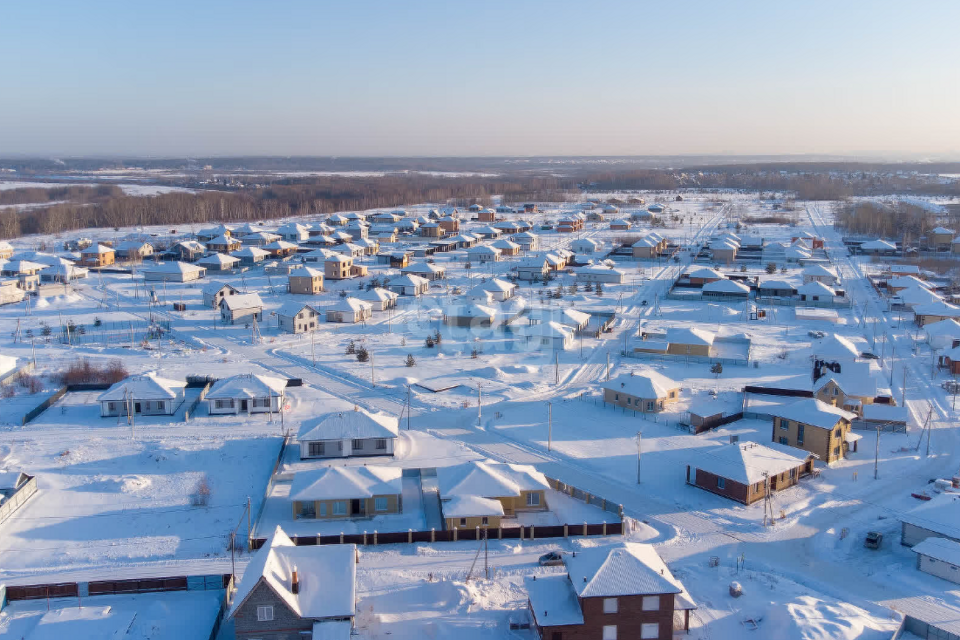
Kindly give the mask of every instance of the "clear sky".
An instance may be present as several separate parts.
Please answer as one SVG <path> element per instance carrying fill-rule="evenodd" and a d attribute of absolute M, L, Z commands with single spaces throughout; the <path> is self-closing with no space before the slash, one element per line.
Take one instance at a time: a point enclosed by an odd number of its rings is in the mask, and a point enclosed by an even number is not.
<path fill-rule="evenodd" d="M 716 153 L 913 154 L 960 157 L 960 1 L 932 1 L 776 0 L 539 1 L 509 0 L 383 1 L 147 1 L 7 0 L 0 9 L 0 154 L 273 155 L 622 155 Z"/>

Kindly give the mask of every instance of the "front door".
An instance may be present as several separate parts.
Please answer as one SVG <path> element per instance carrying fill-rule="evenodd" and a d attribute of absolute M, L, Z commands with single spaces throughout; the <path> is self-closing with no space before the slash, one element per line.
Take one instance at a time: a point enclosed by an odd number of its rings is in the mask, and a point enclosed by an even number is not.
<path fill-rule="evenodd" d="M 364 507 L 365 505 L 365 501 L 358 499 L 353 499 L 351 506 L 351 515 L 364 515 L 365 511 Z"/>
<path fill-rule="evenodd" d="M 248 400 L 246 399 L 242 399 L 241 402 L 241 410 L 246 411 L 248 411 Z"/>
<path fill-rule="evenodd" d="M 134 406 L 135 413 L 141 413 L 141 403 L 137 402 L 136 402 Z"/>

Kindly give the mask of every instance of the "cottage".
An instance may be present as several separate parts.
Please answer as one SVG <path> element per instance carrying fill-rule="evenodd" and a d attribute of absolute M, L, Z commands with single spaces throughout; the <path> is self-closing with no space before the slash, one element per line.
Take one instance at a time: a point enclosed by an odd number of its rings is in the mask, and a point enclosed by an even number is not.
<path fill-rule="evenodd" d="M 606 284 L 623 284 L 626 273 L 611 266 L 599 265 L 586 265 L 588 266 L 580 267 L 575 270 L 577 282 L 598 282 Z"/>
<path fill-rule="evenodd" d="M 818 281 L 812 281 L 797 287 L 797 293 L 801 301 L 812 302 L 832 302 L 836 295 L 836 291 L 822 282 Z"/>
<path fill-rule="evenodd" d="M 617 406 L 645 413 L 652 413 L 664 411 L 667 405 L 677 402 L 680 397 L 680 384 L 653 370 L 646 370 L 641 372 L 622 375 L 606 383 L 602 387 L 604 394 L 604 402 Z"/>
<path fill-rule="evenodd" d="M 216 381 L 206 395 L 205 399 L 209 415 L 232 415 L 260 413 L 272 413 L 281 411 L 284 403 L 284 397 L 287 380 L 278 378 L 252 374 L 240 374 Z"/>
<path fill-rule="evenodd" d="M 177 261 L 175 262 L 163 262 L 152 265 L 143 269 L 142 273 L 145 281 L 155 281 L 188 282 L 198 280 L 205 277 L 206 270 L 204 267 L 187 263 Z"/>
<path fill-rule="evenodd" d="M 705 284 L 701 289 L 701 293 L 704 298 L 721 299 L 746 300 L 749 296 L 750 291 L 749 287 L 736 281 L 723 279 Z"/>
<path fill-rule="evenodd" d="M 11 257 L 14 252 L 13 246 L 9 242 L 5 241 L 0 241 L 0 259 L 7 259 Z"/>
<path fill-rule="evenodd" d="M 294 519 L 328 519 L 361 518 L 402 513 L 402 469 L 396 467 L 374 466 L 334 466 L 296 472 L 290 489 L 290 497 Z"/>
<path fill-rule="evenodd" d="M 429 281 L 425 278 L 410 273 L 391 279 L 385 288 L 399 295 L 406 296 L 419 296 L 428 292 L 429 288 Z"/>
<path fill-rule="evenodd" d="M 22 291 L 29 292 L 37 290 L 40 282 L 40 272 L 48 268 L 48 265 L 26 260 L 15 260 L 4 263 L 0 268 L 0 276 L 4 276 L 16 278 L 17 285 Z"/>
<path fill-rule="evenodd" d="M 927 233 L 927 242 L 930 249 L 937 251 L 944 250 L 950 247 L 952 241 L 956 233 L 954 230 L 939 226 Z"/>
<path fill-rule="evenodd" d="M 490 245 L 500 251 L 502 256 L 518 256 L 522 249 L 520 245 L 508 239 L 498 239 Z"/>
<path fill-rule="evenodd" d="M 371 304 L 373 310 L 378 311 L 385 311 L 396 307 L 398 298 L 398 294 L 392 291 L 378 287 L 374 287 L 365 291 L 358 293 L 356 297 L 358 299 Z"/>
<path fill-rule="evenodd" d="M 519 332 L 525 339 L 528 345 L 535 345 L 540 349 L 565 350 L 572 348 L 575 342 L 575 334 L 573 329 L 559 322 L 552 320 L 544 322 L 521 327 Z"/>
<path fill-rule="evenodd" d="M 523 231 L 512 236 L 511 240 L 520 246 L 523 252 L 529 252 L 538 251 L 540 248 L 540 237 L 528 231 Z"/>
<path fill-rule="evenodd" d="M 388 252 L 377 254 L 377 262 L 381 264 L 386 264 L 393 268 L 398 268 L 402 269 L 408 266 L 410 253 L 406 251 L 396 251 L 392 252 Z"/>
<path fill-rule="evenodd" d="M 636 259 L 649 259 L 658 257 L 660 255 L 661 244 L 658 239 L 649 234 L 642 237 L 631 245 L 633 258 Z"/>
<path fill-rule="evenodd" d="M 459 224 L 459 220 L 452 216 L 448 215 L 440 218 L 438 221 L 439 226 L 444 233 L 455 233 L 459 232 L 460 225 Z"/>
<path fill-rule="evenodd" d="M 846 454 L 851 444 L 855 444 L 859 436 L 850 433 L 850 422 L 855 418 L 856 414 L 825 403 L 818 399 L 806 398 L 793 403 L 771 409 L 769 413 L 773 416 L 772 441 L 784 445 L 793 446 L 815 454 L 821 462 L 829 464 L 842 459 Z"/>
<path fill-rule="evenodd" d="M 467 257 L 470 262 L 484 263 L 489 262 L 496 262 L 501 260 L 501 253 L 499 249 L 489 245 L 481 245 L 468 249 L 467 253 Z"/>
<path fill-rule="evenodd" d="M 805 284 L 816 281 L 821 282 L 827 285 L 836 285 L 839 279 L 836 271 L 821 264 L 810 264 L 805 267 L 802 272 L 803 283 Z"/>
<path fill-rule="evenodd" d="M 333 306 L 325 308 L 326 318 L 326 322 L 351 323 L 362 322 L 371 318 L 373 306 L 371 303 L 352 297 L 348 297 L 342 299 Z"/>
<path fill-rule="evenodd" d="M 292 255 L 298 251 L 298 245 L 284 240 L 276 240 L 267 244 L 263 245 L 263 249 L 269 252 L 272 257 L 281 258 Z"/>
<path fill-rule="evenodd" d="M 41 282 L 68 283 L 78 279 L 87 277 L 88 269 L 76 266 L 72 261 L 62 258 L 53 258 L 49 266 L 39 273 Z"/>
<path fill-rule="evenodd" d="M 310 236 L 310 230 L 305 226 L 295 222 L 290 222 L 282 225 L 277 229 L 277 233 L 283 240 L 295 243 L 299 243 L 307 240 Z"/>
<path fill-rule="evenodd" d="M 232 256 L 239 259 L 241 265 L 248 266 L 253 266 L 260 263 L 268 257 L 270 253 L 258 247 L 248 246 L 232 253 Z"/>
<path fill-rule="evenodd" d="M 353 411 L 329 413 L 315 418 L 310 418 L 302 422 L 298 437 L 301 459 L 364 456 L 393 456 L 400 423 L 397 418 L 383 413 L 373 414 L 358 408 Z"/>
<path fill-rule="evenodd" d="M 212 239 L 222 235 L 228 237 L 233 236 L 233 227 L 221 224 L 213 227 L 202 229 L 195 234 L 197 240 L 201 242 L 205 243 Z"/>
<path fill-rule="evenodd" d="M 214 271 L 219 272 L 230 271 L 236 267 L 236 265 L 240 263 L 240 259 L 224 253 L 212 253 L 212 254 L 198 260 L 196 264 L 203 267 L 208 271 Z"/>
<path fill-rule="evenodd" d="M 278 527 L 264 545 L 256 552 L 248 564 L 234 596 L 228 617 L 232 622 L 237 640 L 302 638 L 311 637 L 317 640 L 341 640 L 350 636 L 355 613 L 357 548 L 352 544 L 317 546 L 298 546 Z"/>
<path fill-rule="evenodd" d="M 332 280 L 346 279 L 356 277 L 361 277 L 367 275 L 367 267 L 354 264 L 354 259 L 346 255 L 334 253 L 328 256 L 324 262 L 324 278 Z"/>
<path fill-rule="evenodd" d="M 331 251 L 354 258 L 355 260 L 363 258 L 366 253 L 366 249 L 364 246 L 350 242 L 345 242 L 345 243 L 337 245 L 331 248 Z"/>
<path fill-rule="evenodd" d="M 148 257 L 154 255 L 154 247 L 150 243 L 139 241 L 125 241 L 120 243 L 115 247 L 116 257 L 121 260 L 139 262 Z"/>
<path fill-rule="evenodd" d="M 98 243 L 97 245 L 89 247 L 81 251 L 81 257 L 79 265 L 90 268 L 98 268 L 114 264 L 116 254 L 113 248 Z"/>
<path fill-rule="evenodd" d="M 9 304 L 20 302 L 26 297 L 26 293 L 19 285 L 18 281 L 10 279 L 11 280 L 0 280 L 0 305 Z"/>
<path fill-rule="evenodd" d="M 468 295 L 478 297 L 486 297 L 496 301 L 503 301 L 512 298 L 518 288 L 516 284 L 502 280 L 497 277 L 476 286 Z"/>
<path fill-rule="evenodd" d="M 666 333 L 667 348 L 666 353 L 673 355 L 687 355 L 709 357 L 714 356 L 713 344 L 716 336 L 713 332 L 695 327 L 688 328 L 669 328 Z"/>
<path fill-rule="evenodd" d="M 206 242 L 206 248 L 208 251 L 222 253 L 231 253 L 240 250 L 243 244 L 237 239 L 227 235 L 220 235 Z"/>
<path fill-rule="evenodd" d="M 291 294 L 314 295 L 323 292 L 323 278 L 324 274 L 319 270 L 305 266 L 301 266 L 290 272 L 288 276 L 288 289 Z"/>
<path fill-rule="evenodd" d="M 738 250 L 740 245 L 737 241 L 728 238 L 724 238 L 710 242 L 708 246 L 711 253 L 712 260 L 719 263 L 730 264 L 736 260 Z"/>
<path fill-rule="evenodd" d="M 960 322 L 951 318 L 929 324 L 924 327 L 924 332 L 926 336 L 926 340 L 932 349 L 938 349 L 951 348 L 960 345 Z"/>
<path fill-rule="evenodd" d="M 220 300 L 219 305 L 223 324 L 244 324 L 254 320 L 263 322 L 263 303 L 257 293 L 227 295 Z"/>
<path fill-rule="evenodd" d="M 320 312 L 315 307 L 301 302 L 292 301 L 283 304 L 276 312 L 278 320 L 278 327 L 288 333 L 299 334 L 315 331 L 319 325 Z"/>
<path fill-rule="evenodd" d="M 914 285 L 900 290 L 898 293 L 889 298 L 890 304 L 893 309 L 899 307 L 910 310 L 915 310 L 918 306 L 931 305 L 931 304 L 943 302 L 943 297 L 928 288 Z"/>
<path fill-rule="evenodd" d="M 463 327 L 489 327 L 493 325 L 497 315 L 496 309 L 485 305 L 475 304 L 466 304 L 454 306 L 444 311 L 443 316 L 444 323 L 452 326 Z"/>
<path fill-rule="evenodd" d="M 502 230 L 492 226 L 482 226 L 472 230 L 473 235 L 478 235 L 482 238 L 493 239 L 498 239 L 503 234 Z"/>
<path fill-rule="evenodd" d="M 244 235 L 240 238 L 241 241 L 244 246 L 265 248 L 266 245 L 273 243 L 281 239 L 278 234 L 260 230 L 255 232 Z"/>
<path fill-rule="evenodd" d="M 680 582 L 670 572 L 652 545 L 628 542 L 583 549 L 564 557 L 566 573 L 525 577 L 530 615 L 538 637 L 547 640 L 590 638 L 609 640 L 628 638 L 645 638 L 661 640 L 672 640 L 676 633 L 689 629 L 689 613 L 697 607 Z"/>
<path fill-rule="evenodd" d="M 173 415 L 184 401 L 186 382 L 162 378 L 151 372 L 143 375 L 131 376 L 113 385 L 98 397 L 101 407 L 101 417 L 111 417 L 133 415 Z"/>
<path fill-rule="evenodd" d="M 924 304 L 916 305 L 913 309 L 916 324 L 920 327 L 947 319 L 955 319 L 960 320 L 960 307 L 941 301 Z"/>
<path fill-rule="evenodd" d="M 422 237 L 435 238 L 441 238 L 444 234 L 444 230 L 437 222 L 430 222 L 421 225 L 418 230 L 419 235 Z"/>
<path fill-rule="evenodd" d="M 571 249 L 578 254 L 592 254 L 600 251 L 603 246 L 603 242 L 601 241 L 590 238 L 581 238 L 571 242 Z"/>
<path fill-rule="evenodd" d="M 237 295 L 241 292 L 230 284 L 219 281 L 211 281 L 202 288 L 203 305 L 209 307 L 218 308 L 222 299 L 227 296 Z"/>
<path fill-rule="evenodd" d="M 813 389 L 814 397 L 823 402 L 861 415 L 864 405 L 874 404 L 878 391 L 877 381 L 871 370 L 870 362 L 852 362 L 844 363 L 839 373 L 825 368 L 820 376 L 814 383 Z M 893 398 L 884 398 L 889 402 Z"/>
<path fill-rule="evenodd" d="M 422 263 L 413 264 L 401 270 L 401 274 L 406 275 L 416 275 L 432 282 L 445 279 L 445 267 L 432 263 L 426 262 Z"/>
<path fill-rule="evenodd" d="M 204 245 L 194 240 L 185 240 L 175 244 L 167 251 L 165 255 L 178 261 L 194 263 L 204 255 L 206 249 Z"/>
<path fill-rule="evenodd" d="M 547 511 L 546 491 L 550 488 L 545 476 L 531 465 L 501 463 L 486 460 L 467 462 L 437 469 L 437 479 L 442 510 L 448 529 L 459 528 L 474 529 L 479 526 L 495 526 L 490 523 L 484 524 L 481 518 L 447 514 L 447 507 L 454 498 L 476 497 L 499 501 L 503 511 L 502 517 L 515 517 L 518 511 Z M 454 501 L 452 513 L 456 513 L 463 506 Z"/>
<path fill-rule="evenodd" d="M 814 472 L 814 455 L 797 456 L 798 450 L 780 445 L 765 446 L 754 442 L 741 442 L 707 448 L 699 454 L 696 462 L 686 466 L 686 483 L 748 505 L 753 503 L 767 495 L 785 489 L 798 483 L 800 478 Z"/>
<path fill-rule="evenodd" d="M 764 280 L 759 283 L 757 293 L 757 297 L 792 297 L 796 295 L 797 289 L 791 283 L 781 280 Z"/>
<path fill-rule="evenodd" d="M 536 282 L 544 280 L 550 271 L 550 268 L 546 258 L 541 256 L 532 256 L 527 258 L 522 259 L 517 268 L 517 276 L 519 280 Z"/>

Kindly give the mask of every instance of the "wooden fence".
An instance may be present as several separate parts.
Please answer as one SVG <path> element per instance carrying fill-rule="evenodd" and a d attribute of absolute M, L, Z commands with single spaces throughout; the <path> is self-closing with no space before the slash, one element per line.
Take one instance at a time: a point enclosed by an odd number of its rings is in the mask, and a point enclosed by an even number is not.
<path fill-rule="evenodd" d="M 0 525 L 6 520 L 17 510 L 31 497 L 39 490 L 37 478 L 34 476 L 28 476 L 28 480 L 0 506 Z"/>
<path fill-rule="evenodd" d="M 191 403 L 184 413 L 184 422 L 188 422 L 191 415 L 192 415 L 199 403 L 203 401 L 212 386 L 215 382 L 207 382 L 202 388 L 199 394 Z"/>
<path fill-rule="evenodd" d="M 257 531 L 264 508 L 276 482 L 277 472 L 283 460 L 286 448 L 292 439 L 292 435 L 285 435 L 270 475 L 269 480 L 255 518 L 253 518 L 253 525 L 252 530 L 248 534 L 248 548 L 251 550 L 259 548 L 265 539 L 257 539 L 260 543 L 255 545 L 254 532 Z"/>

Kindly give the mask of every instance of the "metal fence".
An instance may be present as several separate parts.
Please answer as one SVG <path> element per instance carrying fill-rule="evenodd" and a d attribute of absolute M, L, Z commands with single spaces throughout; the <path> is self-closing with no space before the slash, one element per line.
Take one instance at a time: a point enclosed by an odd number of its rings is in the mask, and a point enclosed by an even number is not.
<path fill-rule="evenodd" d="M 36 476 L 30 476 L 28 480 L 0 506 L 0 525 L 4 522 L 30 498 L 38 492 L 38 482 Z"/>
<path fill-rule="evenodd" d="M 623 505 L 613 501 L 609 501 L 604 498 L 578 488 L 553 478 L 546 477 L 548 484 L 555 490 L 592 505 L 601 508 L 602 510 L 614 513 L 623 520 Z"/>
<path fill-rule="evenodd" d="M 286 448 L 292 439 L 292 435 L 285 435 L 272 470 L 269 480 L 258 509 L 256 516 L 253 520 L 253 525 L 249 533 L 248 544 L 248 548 L 251 550 L 259 548 L 265 539 L 260 539 L 260 544 L 255 545 L 254 533 L 258 529 L 260 520 L 267 501 L 277 481 L 277 472 L 283 460 Z"/>
<path fill-rule="evenodd" d="M 199 395 L 191 403 L 189 407 L 185 410 L 184 417 L 184 422 L 188 422 L 190 417 L 196 408 L 205 398 L 210 389 L 214 383 L 212 381 L 206 383 L 202 388 Z"/>
<path fill-rule="evenodd" d="M 33 409 L 23 416 L 22 425 L 25 425 L 35 419 L 69 392 L 92 391 L 103 391 L 109 389 L 112 385 L 108 383 L 77 383 L 79 384 L 67 385 L 59 389 Z"/>

